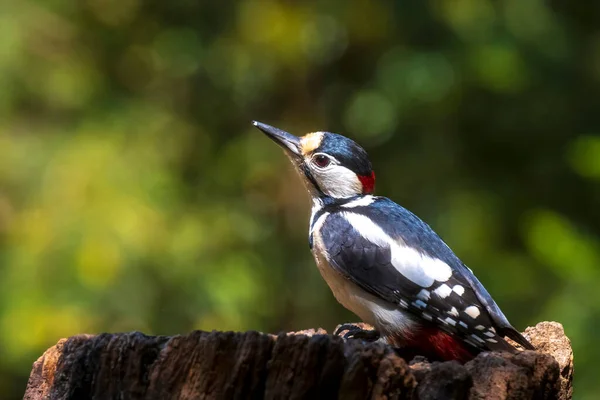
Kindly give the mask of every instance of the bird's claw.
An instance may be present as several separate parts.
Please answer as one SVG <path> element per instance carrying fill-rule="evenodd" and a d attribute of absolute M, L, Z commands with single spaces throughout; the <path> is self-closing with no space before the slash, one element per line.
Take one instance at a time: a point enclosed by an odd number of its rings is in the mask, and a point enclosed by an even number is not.
<path fill-rule="evenodd" d="M 333 334 L 336 336 L 342 337 L 344 340 L 353 339 L 358 339 L 370 342 L 374 342 L 380 339 L 380 333 L 368 324 L 360 323 L 346 323 L 338 326 L 335 330 Z"/>

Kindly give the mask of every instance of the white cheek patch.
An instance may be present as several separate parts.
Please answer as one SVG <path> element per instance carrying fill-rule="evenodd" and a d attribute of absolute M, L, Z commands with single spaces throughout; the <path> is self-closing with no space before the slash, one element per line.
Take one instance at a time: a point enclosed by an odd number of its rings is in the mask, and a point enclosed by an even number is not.
<path fill-rule="evenodd" d="M 336 198 L 345 198 L 354 196 L 362 193 L 362 184 L 355 173 L 345 167 L 338 165 L 333 165 L 324 170 L 313 168 L 311 170 L 314 177 L 317 182 L 320 189 L 327 195 Z"/>
<path fill-rule="evenodd" d="M 391 251 L 391 263 L 399 273 L 416 284 L 424 288 L 430 287 L 435 281 L 444 282 L 448 280 L 452 275 L 452 270 L 449 265 L 438 259 L 432 258 L 419 252 L 413 248 L 406 246 L 402 241 L 393 239 L 388 235 L 377 225 L 366 216 L 349 212 L 343 212 L 342 214 L 346 219 L 361 236 L 373 243 L 383 247 L 389 247 Z"/>

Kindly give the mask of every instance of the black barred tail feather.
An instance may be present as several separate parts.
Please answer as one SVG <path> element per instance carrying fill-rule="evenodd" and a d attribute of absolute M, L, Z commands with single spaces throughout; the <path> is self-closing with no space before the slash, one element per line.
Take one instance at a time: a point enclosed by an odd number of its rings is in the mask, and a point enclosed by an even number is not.
<path fill-rule="evenodd" d="M 509 328 L 504 328 L 499 330 L 500 334 L 504 336 L 509 338 L 520 345 L 527 350 L 535 350 L 535 347 L 519 332 L 510 326 Z"/>

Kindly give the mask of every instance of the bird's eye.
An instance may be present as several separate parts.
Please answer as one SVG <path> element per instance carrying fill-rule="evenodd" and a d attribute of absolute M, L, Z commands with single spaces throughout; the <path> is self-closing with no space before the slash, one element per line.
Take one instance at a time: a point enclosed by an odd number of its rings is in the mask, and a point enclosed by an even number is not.
<path fill-rule="evenodd" d="M 328 167 L 331 161 L 330 158 L 324 155 L 316 155 L 313 160 L 314 160 L 314 162 L 319 168 L 323 168 Z"/>

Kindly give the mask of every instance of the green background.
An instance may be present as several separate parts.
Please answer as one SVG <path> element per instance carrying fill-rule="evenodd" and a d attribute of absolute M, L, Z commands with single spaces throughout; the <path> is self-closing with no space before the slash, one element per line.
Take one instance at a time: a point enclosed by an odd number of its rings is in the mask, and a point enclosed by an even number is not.
<path fill-rule="evenodd" d="M 315 3 L 286 1 L 130 0 L 11 0 L 0 3 L 0 392 L 5 399 L 22 397 L 32 362 L 59 339 L 73 334 L 138 330 L 150 334 L 176 334 L 198 329 L 281 331 L 333 326 L 356 318 L 336 303 L 315 267 L 307 245 L 308 197 L 280 149 L 249 124 L 254 118 L 296 134 L 326 129 L 352 137 L 369 150 L 378 177 L 377 190 L 418 214 L 436 230 L 477 275 L 519 330 L 542 320 L 560 321 L 572 341 L 576 359 L 575 398 L 599 399 L 600 315 L 600 14 L 598 4 L 534 0 L 332 1 Z"/>

